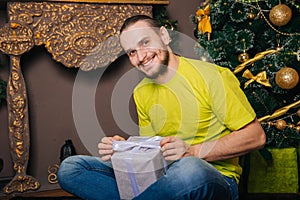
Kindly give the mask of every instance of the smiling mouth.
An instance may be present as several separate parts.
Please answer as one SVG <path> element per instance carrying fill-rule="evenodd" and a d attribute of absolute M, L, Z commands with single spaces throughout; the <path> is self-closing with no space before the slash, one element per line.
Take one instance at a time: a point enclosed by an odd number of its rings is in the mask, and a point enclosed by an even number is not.
<path fill-rule="evenodd" d="M 139 67 L 143 69 L 148 70 L 150 67 L 150 65 L 154 59 L 155 56 L 153 56 L 149 58 L 144 60 L 144 61 L 139 64 Z"/>

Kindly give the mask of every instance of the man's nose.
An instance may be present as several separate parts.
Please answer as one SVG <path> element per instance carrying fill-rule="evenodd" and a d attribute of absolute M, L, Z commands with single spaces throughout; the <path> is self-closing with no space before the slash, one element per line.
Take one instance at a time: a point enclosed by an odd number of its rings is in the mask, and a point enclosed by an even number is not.
<path fill-rule="evenodd" d="M 137 51 L 137 55 L 138 61 L 141 61 L 139 62 L 143 61 L 146 55 L 146 51 L 143 49 L 138 49 Z"/>

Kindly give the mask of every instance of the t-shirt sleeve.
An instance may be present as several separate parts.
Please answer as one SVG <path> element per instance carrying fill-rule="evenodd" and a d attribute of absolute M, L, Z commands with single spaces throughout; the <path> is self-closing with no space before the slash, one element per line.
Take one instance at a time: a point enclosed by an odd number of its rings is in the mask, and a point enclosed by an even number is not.
<path fill-rule="evenodd" d="M 212 92 L 211 100 L 214 101 L 212 109 L 222 123 L 231 130 L 238 130 L 252 121 L 253 121 L 256 115 L 246 96 L 240 87 L 240 84 L 238 80 L 235 76 L 230 70 L 226 68 L 221 68 L 220 73 L 221 79 L 216 79 L 213 84 L 213 88 L 210 88 Z"/>

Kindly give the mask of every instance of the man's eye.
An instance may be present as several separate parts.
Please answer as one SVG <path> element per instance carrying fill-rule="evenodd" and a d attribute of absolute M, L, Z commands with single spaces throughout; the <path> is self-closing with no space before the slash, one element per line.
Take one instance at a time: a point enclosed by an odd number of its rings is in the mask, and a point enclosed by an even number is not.
<path fill-rule="evenodd" d="M 143 42 L 143 46 L 147 46 L 149 43 L 149 41 L 148 40 L 144 40 Z"/>
<path fill-rule="evenodd" d="M 136 50 L 131 50 L 133 51 L 129 51 L 128 54 L 130 56 L 134 56 L 136 54 Z"/>

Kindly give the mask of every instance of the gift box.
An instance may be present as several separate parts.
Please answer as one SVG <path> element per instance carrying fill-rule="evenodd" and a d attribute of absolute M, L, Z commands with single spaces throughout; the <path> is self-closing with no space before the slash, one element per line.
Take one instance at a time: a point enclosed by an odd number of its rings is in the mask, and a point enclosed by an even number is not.
<path fill-rule="evenodd" d="M 146 188 L 157 180 L 161 176 L 165 173 L 166 169 L 166 162 L 163 157 L 161 152 L 159 143 L 162 137 L 148 137 L 130 136 L 127 141 L 113 141 L 113 148 L 115 152 L 111 159 L 115 175 L 120 196 L 121 199 L 131 199 L 143 192 Z"/>
<path fill-rule="evenodd" d="M 267 148 L 271 153 L 273 158 L 273 162 L 268 162 L 262 157 L 258 151 L 255 151 L 250 154 L 250 171 L 248 179 L 248 193 L 298 193 L 298 173 L 297 148 Z"/>

